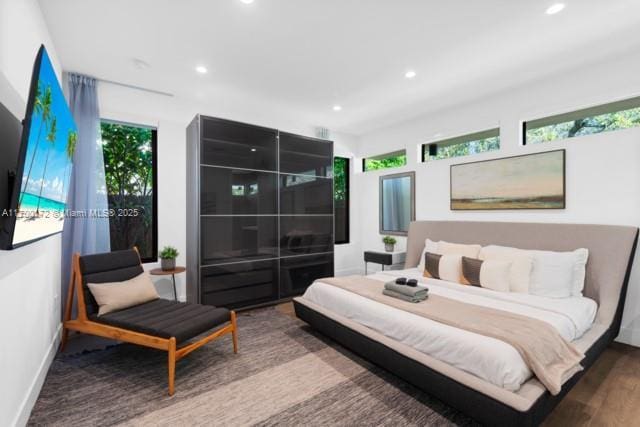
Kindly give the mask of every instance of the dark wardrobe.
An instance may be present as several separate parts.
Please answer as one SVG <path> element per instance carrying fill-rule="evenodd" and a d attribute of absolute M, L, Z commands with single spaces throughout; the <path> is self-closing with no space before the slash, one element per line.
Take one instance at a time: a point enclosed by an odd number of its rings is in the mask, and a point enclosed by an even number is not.
<path fill-rule="evenodd" d="M 233 308 L 241 308 L 274 302 L 302 294 L 315 279 L 333 275 L 334 227 L 333 208 L 333 142 L 301 136 L 263 127 L 198 115 L 187 128 L 187 301 Z"/>

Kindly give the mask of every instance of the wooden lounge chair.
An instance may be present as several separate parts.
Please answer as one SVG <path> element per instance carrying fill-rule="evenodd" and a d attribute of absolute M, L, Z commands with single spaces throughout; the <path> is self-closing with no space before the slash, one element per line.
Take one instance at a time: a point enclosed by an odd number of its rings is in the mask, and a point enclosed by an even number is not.
<path fill-rule="evenodd" d="M 175 366 L 176 362 L 200 347 L 226 334 L 231 334 L 235 354 L 238 350 L 236 313 L 227 309 L 190 303 L 185 303 L 159 299 L 125 309 L 98 316 L 98 306 L 86 283 L 104 283 L 124 281 L 143 273 L 139 252 L 135 249 L 83 256 L 75 254 L 72 261 L 72 273 L 65 308 L 61 346 L 63 352 L 70 330 L 166 351 L 168 352 L 168 395 L 174 395 Z M 222 325 L 228 322 L 228 324 L 195 341 L 188 341 L 193 338 Z M 77 302 L 77 318 L 71 319 L 74 295 Z"/>

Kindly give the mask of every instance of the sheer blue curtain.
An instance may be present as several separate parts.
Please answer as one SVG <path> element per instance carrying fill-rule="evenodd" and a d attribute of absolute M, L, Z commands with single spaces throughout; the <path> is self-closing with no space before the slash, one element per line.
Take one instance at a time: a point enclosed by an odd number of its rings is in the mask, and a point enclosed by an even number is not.
<path fill-rule="evenodd" d="M 70 267 L 73 254 L 77 252 L 83 255 L 110 251 L 109 218 L 98 214 L 108 210 L 103 155 L 100 140 L 100 119 L 97 94 L 96 80 L 90 77 L 69 73 L 68 77 L 69 83 L 69 105 L 78 129 L 78 139 L 73 161 L 73 168 L 67 201 L 67 210 L 82 214 L 77 216 L 66 215 L 62 237 L 62 296 L 66 295 L 70 277 Z"/>

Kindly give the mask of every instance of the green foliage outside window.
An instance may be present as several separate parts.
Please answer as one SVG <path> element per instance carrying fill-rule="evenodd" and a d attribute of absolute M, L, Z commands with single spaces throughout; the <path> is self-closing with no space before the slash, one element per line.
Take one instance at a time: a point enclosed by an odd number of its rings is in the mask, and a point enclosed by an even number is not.
<path fill-rule="evenodd" d="M 401 154 L 395 155 L 387 157 L 377 158 L 368 158 L 364 159 L 364 171 L 370 171 L 391 168 L 400 167 L 406 165 L 407 160 L 406 157 L 406 152 Z"/>
<path fill-rule="evenodd" d="M 334 178 L 334 221 L 335 229 L 334 242 L 337 244 L 349 243 L 349 159 L 341 157 L 334 157 L 334 166 L 333 170 Z"/>
<path fill-rule="evenodd" d="M 640 107 L 617 112 L 608 113 L 550 125 L 532 129 L 527 129 L 526 134 L 526 144 L 532 144 L 587 135 L 640 126 Z"/>
<path fill-rule="evenodd" d="M 336 157 L 334 159 L 334 201 L 344 201 L 346 198 L 346 190 L 347 192 L 346 183 L 347 178 L 346 174 L 348 166 L 348 158 Z"/>
<path fill-rule="evenodd" d="M 109 207 L 114 213 L 110 218 L 110 237 L 112 250 L 128 249 L 136 245 L 144 261 L 155 258 L 154 244 L 153 209 L 154 176 L 153 171 L 153 129 L 106 122 L 101 122 L 101 128 L 106 184 Z"/>
<path fill-rule="evenodd" d="M 498 150 L 500 147 L 500 137 L 498 136 L 444 146 L 439 146 L 437 152 L 437 156 L 429 156 L 429 144 L 423 144 L 423 159 L 428 160 L 437 160 L 470 155 L 489 151 Z"/>

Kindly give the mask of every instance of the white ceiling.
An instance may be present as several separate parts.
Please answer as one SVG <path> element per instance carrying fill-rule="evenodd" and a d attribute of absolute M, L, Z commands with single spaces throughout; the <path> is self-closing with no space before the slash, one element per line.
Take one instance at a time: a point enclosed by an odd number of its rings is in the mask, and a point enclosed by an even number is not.
<path fill-rule="evenodd" d="M 290 120 L 300 120 L 356 135 L 436 109 L 473 99 L 558 72 L 627 52 L 640 53 L 640 0 L 566 0 L 566 10 L 550 17 L 544 12 L 555 0 L 256 0 L 249 6 L 238 0 L 43 0 L 39 1 L 64 69 L 93 75 L 97 77 L 174 93 L 178 99 L 200 105 L 229 102 L 251 106 L 274 105 Z M 136 68 L 133 58 L 139 58 L 151 65 L 146 69 Z M 199 76 L 193 69 L 202 63 L 210 72 Z M 409 68 L 419 73 L 412 81 L 403 77 Z M 332 110 L 334 103 L 344 107 L 339 113 Z"/>

